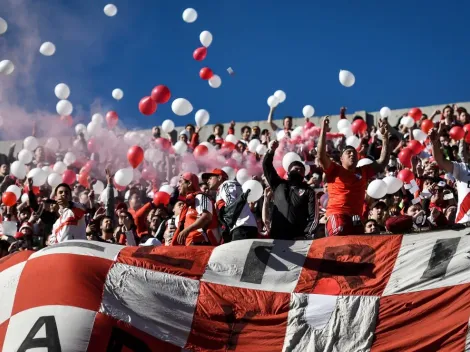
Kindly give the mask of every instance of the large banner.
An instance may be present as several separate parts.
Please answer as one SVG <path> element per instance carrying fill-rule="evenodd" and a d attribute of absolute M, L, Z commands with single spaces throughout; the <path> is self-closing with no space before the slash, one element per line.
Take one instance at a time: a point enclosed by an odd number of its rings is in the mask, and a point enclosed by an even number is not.
<path fill-rule="evenodd" d="M 72 241 L 52 246 L 37 252 L 20 252 L 0 260 L 0 350 L 7 352 L 46 351 L 50 352 L 117 351 L 252 351 L 261 352 L 290 351 L 326 351 L 345 352 L 368 351 L 470 351 L 468 329 L 470 314 L 470 241 L 469 230 L 433 232 L 411 235 L 333 237 L 312 241 L 246 240 L 214 247 L 125 247 L 88 241 Z"/>

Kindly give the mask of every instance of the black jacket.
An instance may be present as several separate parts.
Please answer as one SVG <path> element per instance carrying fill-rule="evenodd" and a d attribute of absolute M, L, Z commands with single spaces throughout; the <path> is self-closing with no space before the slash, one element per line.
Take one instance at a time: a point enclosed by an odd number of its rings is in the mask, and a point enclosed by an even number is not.
<path fill-rule="evenodd" d="M 271 229 L 270 236 L 275 239 L 291 239 L 307 235 L 312 235 L 318 223 L 318 206 L 316 200 L 315 191 L 304 182 L 295 185 L 292 181 L 282 179 L 277 173 L 273 165 L 273 153 L 268 152 L 265 156 L 263 162 L 264 175 L 273 191 L 274 199 L 274 204 L 271 216 Z"/>

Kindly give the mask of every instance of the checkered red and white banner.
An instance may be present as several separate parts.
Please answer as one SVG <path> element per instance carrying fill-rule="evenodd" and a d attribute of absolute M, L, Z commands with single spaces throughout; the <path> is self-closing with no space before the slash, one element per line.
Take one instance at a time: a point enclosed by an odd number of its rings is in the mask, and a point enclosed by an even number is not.
<path fill-rule="evenodd" d="M 215 247 L 125 247 L 88 241 L 69 241 L 35 252 L 20 252 L 0 260 L 0 350 L 7 352 L 46 351 L 50 352 L 101 351 L 261 351 L 470 351 L 470 338 L 467 338 L 470 314 L 470 240 L 469 230 L 426 233 L 411 235 L 333 237 L 314 241 L 298 241 L 246 240 Z"/>

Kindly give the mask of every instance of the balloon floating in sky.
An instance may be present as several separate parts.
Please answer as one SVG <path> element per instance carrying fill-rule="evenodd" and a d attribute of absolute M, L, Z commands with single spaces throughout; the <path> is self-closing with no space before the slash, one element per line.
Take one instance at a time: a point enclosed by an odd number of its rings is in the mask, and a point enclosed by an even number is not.
<path fill-rule="evenodd" d="M 309 118 L 313 116 L 315 111 L 312 105 L 307 105 L 303 108 L 302 112 L 304 116 L 305 117 Z"/>
<path fill-rule="evenodd" d="M 161 104 L 167 103 L 171 97 L 171 93 L 168 87 L 164 85 L 158 85 L 153 89 L 151 93 L 151 97 L 156 103 Z"/>
<path fill-rule="evenodd" d="M 342 85 L 346 87 L 352 87 L 355 83 L 355 76 L 350 72 L 346 70 L 340 70 L 339 76 L 339 80 Z"/>
<path fill-rule="evenodd" d="M 201 79 L 206 80 L 208 80 L 213 77 L 214 73 L 213 72 L 210 68 L 206 67 L 205 67 L 200 70 L 200 75 Z"/>
<path fill-rule="evenodd" d="M 277 90 L 274 94 L 274 95 L 279 101 L 279 103 L 283 103 L 286 99 L 286 95 L 284 91 L 280 90 Z"/>
<path fill-rule="evenodd" d="M 116 6 L 113 4 L 109 4 L 104 7 L 104 13 L 109 17 L 113 17 L 117 14 L 118 10 Z"/>
<path fill-rule="evenodd" d="M 207 48 L 208 47 L 210 46 L 213 40 L 213 38 L 212 34 L 208 31 L 202 31 L 200 35 L 200 41 L 203 46 Z"/>
<path fill-rule="evenodd" d="M 278 98 L 273 95 L 274 96 L 270 96 L 267 101 L 268 106 L 271 108 L 277 107 L 277 106 L 280 102 Z"/>
<path fill-rule="evenodd" d="M 8 29 L 8 25 L 6 21 L 2 18 L 0 16 L 0 35 L 4 34 L 7 30 Z"/>
<path fill-rule="evenodd" d="M 57 85 L 56 86 L 54 90 L 54 91 L 57 98 L 63 100 L 67 99 L 70 95 L 70 88 L 65 83 L 61 83 Z"/>
<path fill-rule="evenodd" d="M 214 74 L 208 81 L 211 88 L 219 88 L 221 86 L 222 82 L 221 77 L 215 74 Z"/>
<path fill-rule="evenodd" d="M 4 60 L 0 62 L 0 73 L 2 74 L 9 75 L 14 71 L 15 67 L 13 63 L 9 60 Z"/>
<path fill-rule="evenodd" d="M 73 111 L 73 105 L 67 100 L 61 100 L 57 103 L 56 107 L 57 113 L 62 116 L 64 116 L 71 115 Z"/>
<path fill-rule="evenodd" d="M 183 98 L 176 98 L 172 103 L 172 110 L 175 114 L 179 116 L 183 116 L 187 115 L 192 112 L 193 108 L 192 104 L 187 100 Z"/>
<path fill-rule="evenodd" d="M 232 76 L 235 74 L 233 69 L 231 68 L 233 67 L 229 67 L 228 69 L 227 67 L 227 72 Z"/>
<path fill-rule="evenodd" d="M 193 58 L 197 61 L 201 61 L 205 59 L 207 55 L 207 48 L 205 47 L 198 47 L 193 53 Z"/>
<path fill-rule="evenodd" d="M 195 9 L 191 8 L 187 8 L 183 13 L 182 16 L 183 20 L 187 23 L 192 23 L 196 21 L 198 16 L 197 12 Z"/>
<path fill-rule="evenodd" d="M 149 96 L 145 96 L 147 97 L 142 98 L 139 103 L 139 109 L 141 113 L 147 116 L 149 116 L 156 112 L 157 108 L 157 103 Z"/>
<path fill-rule="evenodd" d="M 124 95 L 123 91 L 121 89 L 117 88 L 112 91 L 112 96 L 115 100 L 119 100 L 118 101 L 122 99 Z"/>
<path fill-rule="evenodd" d="M 204 109 L 201 109 L 197 111 L 195 115 L 195 120 L 196 124 L 198 127 L 202 127 L 205 126 L 209 122 L 210 116 L 208 111 Z"/>
<path fill-rule="evenodd" d="M 51 56 L 55 54 L 56 50 L 56 49 L 55 45 L 51 42 L 46 42 L 42 44 L 39 50 L 42 55 L 47 56 Z"/>

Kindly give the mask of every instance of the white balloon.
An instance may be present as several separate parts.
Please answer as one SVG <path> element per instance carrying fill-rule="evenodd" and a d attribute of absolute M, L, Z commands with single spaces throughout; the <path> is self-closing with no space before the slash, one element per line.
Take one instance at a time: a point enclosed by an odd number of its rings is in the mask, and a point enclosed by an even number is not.
<path fill-rule="evenodd" d="M 356 166 L 358 167 L 362 167 L 373 163 L 374 162 L 370 159 L 368 158 L 364 158 L 359 160 Z"/>
<path fill-rule="evenodd" d="M 278 141 L 279 141 L 285 138 L 286 137 L 286 133 L 283 129 L 276 132 L 276 137 Z"/>
<path fill-rule="evenodd" d="M 222 82 L 221 77 L 215 74 L 208 80 L 208 82 L 211 88 L 219 88 L 221 86 Z"/>
<path fill-rule="evenodd" d="M 288 171 L 288 169 L 291 163 L 295 161 L 301 161 L 301 159 L 299 155 L 297 153 L 293 152 L 289 152 L 285 154 L 282 160 L 282 165 L 285 170 Z"/>
<path fill-rule="evenodd" d="M 252 139 L 248 144 L 248 149 L 251 153 L 255 153 L 260 145 L 260 141 L 257 139 Z"/>
<path fill-rule="evenodd" d="M 174 188 L 170 185 L 162 185 L 159 190 L 160 192 L 164 192 L 170 195 L 172 195 L 174 191 Z"/>
<path fill-rule="evenodd" d="M 46 181 L 48 176 L 46 172 L 45 172 L 40 168 L 33 168 L 35 169 L 31 169 L 27 176 L 28 178 L 32 178 L 33 180 L 33 186 L 37 186 L 38 187 L 43 185 Z"/>
<path fill-rule="evenodd" d="M 313 116 L 315 111 L 312 105 L 307 105 L 303 108 L 302 112 L 304 116 L 305 117 L 309 118 Z"/>
<path fill-rule="evenodd" d="M 90 122 L 87 126 L 87 133 L 91 136 L 95 136 L 99 134 L 102 129 L 101 125 L 98 124 L 93 122 Z"/>
<path fill-rule="evenodd" d="M 24 203 L 28 201 L 29 201 L 29 197 L 27 193 L 23 193 L 21 196 L 21 202 Z"/>
<path fill-rule="evenodd" d="M 376 199 L 380 199 L 384 197 L 387 193 L 387 185 L 384 181 L 380 180 L 373 180 L 369 185 L 367 189 L 367 194 L 372 198 Z"/>
<path fill-rule="evenodd" d="M 26 166 L 19 161 L 15 161 L 11 164 L 10 169 L 10 173 L 15 177 L 20 180 L 23 180 L 26 176 L 26 171 L 27 173 Z"/>
<path fill-rule="evenodd" d="M 9 75 L 14 71 L 15 67 L 13 63 L 9 60 L 2 60 L 4 61 L 0 61 L 0 73 L 2 74 Z"/>
<path fill-rule="evenodd" d="M 346 87 L 350 87 L 354 85 L 355 81 L 355 76 L 350 72 L 346 70 L 340 70 L 339 76 L 339 80 L 342 85 Z"/>
<path fill-rule="evenodd" d="M 67 167 L 64 162 L 60 161 L 59 161 L 54 164 L 53 169 L 54 173 L 61 175 L 67 170 Z"/>
<path fill-rule="evenodd" d="M 260 144 L 256 149 L 256 153 L 259 155 L 265 155 L 267 151 L 267 147 L 263 144 Z"/>
<path fill-rule="evenodd" d="M 74 153 L 70 152 L 67 152 L 64 157 L 64 165 L 65 163 L 68 167 L 69 166 L 76 162 L 76 157 Z"/>
<path fill-rule="evenodd" d="M 96 195 L 97 194 L 101 194 L 103 191 L 105 187 L 104 186 L 103 182 L 99 180 L 93 185 L 93 189 Z"/>
<path fill-rule="evenodd" d="M 391 112 L 390 108 L 386 107 L 382 107 L 380 111 L 380 114 L 382 118 L 390 118 L 391 116 Z"/>
<path fill-rule="evenodd" d="M 420 129 L 415 129 L 411 132 L 413 133 L 413 138 L 418 141 L 421 142 L 425 141 L 427 138 L 428 137 L 426 133 Z"/>
<path fill-rule="evenodd" d="M 183 20 L 187 23 L 192 23 L 196 21 L 198 16 L 198 15 L 195 9 L 191 8 L 186 8 L 188 9 L 185 9 L 182 15 Z"/>
<path fill-rule="evenodd" d="M 45 148 L 46 148 L 54 152 L 57 152 L 58 148 L 59 150 L 60 145 L 59 140 L 58 142 L 57 138 L 51 137 L 52 138 L 48 138 L 47 142 L 46 140 Z"/>
<path fill-rule="evenodd" d="M 245 192 L 250 189 L 250 193 L 248 194 L 247 201 L 250 202 L 255 202 L 259 200 L 262 197 L 263 193 L 263 187 L 260 182 L 259 182 L 255 180 L 247 180 L 242 186 L 243 192 Z"/>
<path fill-rule="evenodd" d="M 73 110 L 73 106 L 71 102 L 67 100 L 61 100 L 57 103 L 56 108 L 56 110 L 59 115 L 63 116 L 67 116 L 72 114 Z"/>
<path fill-rule="evenodd" d="M 393 194 L 399 191 L 403 185 L 403 181 L 395 177 L 391 176 L 386 176 L 388 177 L 383 178 L 383 182 L 387 185 L 387 194 Z"/>
<path fill-rule="evenodd" d="M 117 14 L 118 10 L 116 6 L 113 4 L 107 4 L 104 8 L 104 13 L 109 17 L 113 17 Z"/>
<path fill-rule="evenodd" d="M 355 147 L 353 148 L 358 148 L 360 144 L 360 139 L 354 135 L 353 136 L 347 137 L 346 141 L 346 145 L 351 146 Z"/>
<path fill-rule="evenodd" d="M 209 47 L 211 44 L 213 40 L 213 36 L 212 35 L 208 30 L 201 32 L 200 36 L 200 40 L 201 44 L 205 47 Z"/>
<path fill-rule="evenodd" d="M 46 166 L 42 167 L 42 169 L 45 173 L 46 172 L 47 175 L 51 174 L 53 171 L 53 169 L 49 166 Z"/>
<path fill-rule="evenodd" d="M 116 184 L 123 187 L 127 186 L 132 182 L 133 178 L 133 168 L 125 168 L 117 171 L 114 177 Z"/>
<path fill-rule="evenodd" d="M 267 99 L 267 103 L 270 108 L 274 108 L 274 107 L 278 106 L 279 102 L 279 99 L 273 95 L 271 96 Z"/>
<path fill-rule="evenodd" d="M 337 127 L 338 131 L 339 131 L 346 128 L 350 129 L 351 127 L 351 122 L 346 119 L 340 119 L 337 124 Z"/>
<path fill-rule="evenodd" d="M 251 175 L 249 174 L 247 169 L 243 168 L 240 168 L 236 174 L 236 179 L 240 185 L 242 185 L 246 182 L 251 179 Z"/>
<path fill-rule="evenodd" d="M 87 127 L 83 124 L 77 124 L 75 127 L 75 131 L 77 135 L 81 134 L 82 133 L 86 133 L 87 131 Z"/>
<path fill-rule="evenodd" d="M 62 177 L 60 174 L 53 172 L 55 173 L 51 173 L 47 178 L 47 182 L 53 189 L 59 185 L 61 182 L 62 184 Z"/>
<path fill-rule="evenodd" d="M 173 148 L 176 154 L 180 155 L 184 154 L 187 150 L 188 147 L 186 143 L 182 141 L 177 141 L 173 147 Z"/>
<path fill-rule="evenodd" d="M 115 100 L 119 100 L 118 101 L 122 99 L 124 95 L 123 91 L 121 89 L 117 88 L 112 91 L 112 96 Z"/>
<path fill-rule="evenodd" d="M 34 151 L 38 146 L 38 142 L 36 138 L 34 136 L 30 136 L 26 138 L 25 139 L 23 143 L 24 147 L 24 148 L 30 150 L 30 151 Z"/>
<path fill-rule="evenodd" d="M 215 147 L 210 143 L 206 141 L 203 142 L 198 145 L 202 145 L 207 147 L 209 152 L 215 150 Z"/>
<path fill-rule="evenodd" d="M 175 114 L 179 116 L 183 116 L 187 115 L 192 112 L 193 108 L 192 104 L 187 100 L 183 98 L 176 98 L 172 103 L 172 110 Z"/>
<path fill-rule="evenodd" d="M 92 117 L 91 122 L 96 124 L 101 125 L 103 124 L 105 120 L 103 116 L 104 115 L 102 115 L 98 113 L 94 113 Z"/>
<path fill-rule="evenodd" d="M 281 90 L 277 90 L 274 94 L 274 96 L 278 99 L 279 103 L 283 103 L 286 99 L 286 94 L 285 92 Z"/>
<path fill-rule="evenodd" d="M 208 111 L 204 109 L 201 109 L 197 111 L 195 115 L 195 120 L 196 124 L 198 127 L 202 127 L 205 126 L 209 122 L 210 116 Z"/>
<path fill-rule="evenodd" d="M 21 195 L 21 190 L 18 186 L 14 185 L 10 185 L 6 190 L 6 192 L 10 192 L 14 193 L 17 199 L 20 199 Z"/>
<path fill-rule="evenodd" d="M 56 50 L 56 49 L 55 45 L 51 42 L 44 42 L 41 46 L 39 50 L 42 55 L 47 56 L 51 56 L 55 54 Z"/>
<path fill-rule="evenodd" d="M 346 127 L 348 128 L 343 128 L 339 130 L 339 133 L 342 133 L 345 137 L 346 139 L 352 136 L 353 136 L 353 135 L 352 131 L 350 127 Z"/>
<path fill-rule="evenodd" d="M 232 167 L 228 166 L 226 166 L 222 167 L 222 169 L 227 175 L 228 176 L 228 180 L 234 180 L 236 176 L 236 172 L 235 171 Z"/>
<path fill-rule="evenodd" d="M 68 98 L 70 95 L 70 88 L 64 83 L 60 83 L 55 87 L 54 91 L 57 98 L 63 100 L 68 99 Z"/>
<path fill-rule="evenodd" d="M 235 135 L 231 134 L 228 134 L 225 139 L 225 141 L 232 143 L 236 145 L 238 142 L 237 136 L 236 138 Z"/>
<path fill-rule="evenodd" d="M 33 155 L 31 151 L 27 149 L 24 149 L 20 151 L 17 158 L 21 163 L 26 165 L 27 164 L 31 163 L 33 158 Z"/>
<path fill-rule="evenodd" d="M 4 21 L 4 19 L 0 17 L 0 35 L 4 34 L 7 30 L 8 29 L 8 25 L 6 21 L 5 19 Z"/>
<path fill-rule="evenodd" d="M 169 133 L 173 131 L 175 127 L 174 121 L 166 119 L 168 120 L 163 121 L 162 126 L 162 131 L 166 133 Z"/>
<path fill-rule="evenodd" d="M 400 123 L 404 126 L 409 128 L 413 127 L 415 123 L 414 119 L 408 116 L 405 116 L 401 118 Z"/>
<path fill-rule="evenodd" d="M 106 204 L 108 201 L 108 194 L 107 190 L 103 192 L 101 192 L 99 199 L 100 203 Z M 114 197 L 116 197 L 118 196 L 118 192 L 114 187 L 113 189 L 113 193 Z"/>

